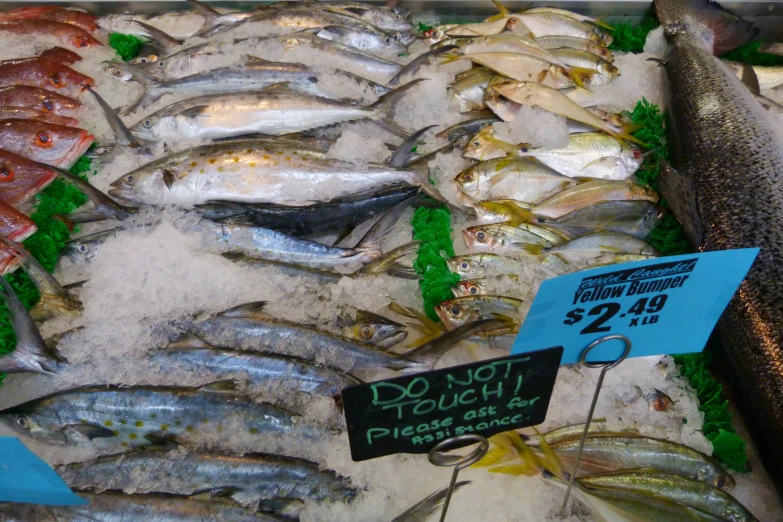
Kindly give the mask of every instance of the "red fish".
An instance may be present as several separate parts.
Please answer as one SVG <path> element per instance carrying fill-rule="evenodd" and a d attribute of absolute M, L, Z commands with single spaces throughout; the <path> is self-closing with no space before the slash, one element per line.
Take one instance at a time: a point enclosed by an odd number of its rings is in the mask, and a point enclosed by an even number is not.
<path fill-rule="evenodd" d="M 78 54 L 72 51 L 59 47 L 54 47 L 44 51 L 38 56 L 53 62 L 68 65 L 81 61 L 82 57 Z"/>
<path fill-rule="evenodd" d="M 37 87 L 48 90 L 60 92 L 67 95 L 79 95 L 84 87 L 95 84 L 93 79 L 66 66 L 40 57 L 15 60 L 0 61 L 0 85 L 4 86 L 17 85 L 24 85 Z"/>
<path fill-rule="evenodd" d="M 15 205 L 27 201 L 47 186 L 57 177 L 57 173 L 46 165 L 28 159 L 13 153 L 0 149 L 0 202 L 10 205 Z"/>
<path fill-rule="evenodd" d="M 0 275 L 6 275 L 16 270 L 21 265 L 22 259 L 17 255 L 16 250 L 9 245 L 0 242 Z"/>
<path fill-rule="evenodd" d="M 5 150 L 48 165 L 65 168 L 72 166 L 94 141 L 94 137 L 85 130 L 77 128 L 63 126 L 31 120 L 12 119 L 0 121 L 0 142 Z"/>
<path fill-rule="evenodd" d="M 26 215 L 12 207 L 4 203 L 0 203 L 0 236 L 10 239 L 14 241 L 20 242 L 32 235 L 37 229 L 35 223 Z"/>
<path fill-rule="evenodd" d="M 84 48 L 94 46 L 101 46 L 102 44 L 89 33 L 82 29 L 73 25 L 45 19 L 31 18 L 25 19 L 18 19 L 6 21 L 0 21 L 0 33 L 7 33 L 19 35 L 24 35 L 47 34 L 57 37 L 61 43 L 72 46 L 76 48 Z"/>
<path fill-rule="evenodd" d="M 97 28 L 96 17 L 86 12 L 54 6 L 32 6 L 19 8 L 5 13 L 0 13 L 0 21 L 36 18 L 41 18 L 51 20 L 76 26 L 88 32 L 94 32 Z"/>
<path fill-rule="evenodd" d="M 72 113 L 81 107 L 82 103 L 72 98 L 36 87 L 16 86 L 0 87 L 0 105 L 4 106 L 25 107 L 50 112 L 57 114 Z"/>
<path fill-rule="evenodd" d="M 6 106 L 0 106 L 0 120 L 11 119 L 26 119 L 57 124 L 72 127 L 76 127 L 79 123 L 77 119 L 65 116 L 61 116 L 53 113 L 24 107 Z"/>

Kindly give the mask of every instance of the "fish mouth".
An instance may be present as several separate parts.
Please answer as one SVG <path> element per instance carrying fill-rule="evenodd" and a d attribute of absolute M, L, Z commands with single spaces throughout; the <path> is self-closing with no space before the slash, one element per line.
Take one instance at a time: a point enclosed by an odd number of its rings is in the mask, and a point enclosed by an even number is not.
<path fill-rule="evenodd" d="M 94 141 L 94 136 L 90 134 L 86 134 L 78 140 L 58 163 L 54 165 L 55 167 L 69 168 L 87 151 Z"/>
<path fill-rule="evenodd" d="M 407 331 L 403 329 L 392 334 L 380 341 L 377 345 L 383 348 L 390 348 L 398 344 L 406 339 L 408 335 Z"/>

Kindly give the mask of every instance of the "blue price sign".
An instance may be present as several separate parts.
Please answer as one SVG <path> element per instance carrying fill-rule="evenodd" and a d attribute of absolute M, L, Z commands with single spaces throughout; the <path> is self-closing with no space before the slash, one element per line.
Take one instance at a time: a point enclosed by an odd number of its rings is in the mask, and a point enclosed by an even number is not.
<path fill-rule="evenodd" d="M 697 352 L 702 350 L 717 321 L 750 268 L 760 249 L 739 249 L 660 258 L 591 269 L 543 281 L 513 346 L 512 355 L 536 350 L 543 346 L 559 345 L 565 348 L 562 364 L 577 363 L 583 349 L 591 342 L 605 335 L 622 334 L 631 339 L 633 346 L 630 357 Z M 608 361 L 618 358 L 623 347 L 620 341 L 610 341 L 590 352 L 589 361 Z"/>

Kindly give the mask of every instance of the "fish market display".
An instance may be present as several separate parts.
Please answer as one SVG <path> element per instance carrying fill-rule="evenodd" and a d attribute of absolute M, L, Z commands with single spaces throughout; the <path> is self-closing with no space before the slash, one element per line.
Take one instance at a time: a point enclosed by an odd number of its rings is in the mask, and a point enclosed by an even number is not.
<path fill-rule="evenodd" d="M 440 17 L 406 5 L 332 1 L 234 5 L 188 0 L 178 6 L 122 4 L 123 12 L 94 11 L 91 5 L 24 6 L 0 12 L 0 251 L 0 285 L 16 349 L 0 358 L 0 435 L 17 436 L 89 504 L 65 507 L 7 502 L 0 504 L 0 521 L 435 521 L 447 497 L 448 472 L 428 463 L 426 455 L 392 455 L 366 462 L 352 461 L 343 412 L 344 389 L 373 381 L 506 356 L 543 280 L 596 266 L 660 257 L 660 237 L 669 237 L 673 214 L 701 238 L 694 247 L 762 246 L 762 256 L 721 330 L 743 389 L 769 424 L 769 442 L 778 434 L 774 376 L 759 354 L 774 353 L 776 170 L 780 150 L 762 123 L 763 110 L 735 77 L 749 81 L 771 114 L 783 78 L 777 66 L 752 67 L 711 57 L 691 35 L 693 16 L 671 0 L 656 2 L 673 54 L 665 58 L 661 30 L 651 32 L 643 55 L 613 50 L 613 21 L 536 3 L 515 13 L 496 2 L 476 3 L 465 23 L 441 24 Z M 575 477 L 573 504 L 564 516 L 586 521 L 778 520 L 783 514 L 762 475 L 731 473 L 714 455 L 696 395 L 670 357 L 630 359 L 608 373 Z M 597 371 L 561 366 L 544 425 L 498 434 L 483 462 L 462 470 L 449 505 L 447 521 L 563 521 L 559 509 L 578 446 Z M 667 144 L 649 143 L 633 109 L 642 97 L 671 112 L 673 167 L 661 166 L 660 185 L 652 181 Z M 706 19 L 716 50 L 733 48 L 755 30 L 712 6 Z M 664 106 L 662 70 L 650 57 L 664 62 L 674 100 Z M 721 97 L 720 110 L 706 111 L 711 94 Z M 774 444 L 760 445 L 766 455 L 777 456 Z"/>

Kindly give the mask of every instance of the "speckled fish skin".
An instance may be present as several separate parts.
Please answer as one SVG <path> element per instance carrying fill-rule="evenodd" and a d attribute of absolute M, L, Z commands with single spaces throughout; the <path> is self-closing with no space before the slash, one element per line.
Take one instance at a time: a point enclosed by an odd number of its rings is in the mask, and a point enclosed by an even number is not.
<path fill-rule="evenodd" d="M 0 507 L 0 518 L 6 522 L 112 522 L 136 522 L 143 520 L 150 522 L 203 522 L 207 520 L 214 522 L 283 522 L 291 520 L 281 516 L 263 513 L 252 513 L 243 507 L 217 499 L 203 500 L 178 498 L 167 495 L 126 495 L 121 493 L 109 492 L 94 494 L 79 492 L 79 496 L 88 501 L 90 505 L 61 507 L 16 503 L 9 503 Z"/>
<path fill-rule="evenodd" d="M 402 183 L 417 185 L 417 172 L 384 165 L 359 166 L 343 161 L 325 158 L 323 151 L 312 149 L 284 141 L 249 140 L 226 142 L 189 149 L 152 162 L 114 181 L 108 194 L 133 202 L 143 204 L 175 204 L 194 205 L 216 200 L 224 200 L 253 203 L 273 203 L 285 205 L 302 205 L 331 199 Z M 172 182 L 168 188 L 164 180 L 164 170 Z M 305 187 L 309 188 L 309 197 L 302 194 Z"/>
<path fill-rule="evenodd" d="M 35 87 L 27 86 L 15 86 L 0 87 L 0 105 L 7 106 L 25 107 L 57 114 L 71 114 L 82 106 L 81 102 L 72 98 L 56 93 Z"/>
<path fill-rule="evenodd" d="M 238 313 L 229 310 L 203 319 L 196 319 L 176 321 L 174 325 L 181 330 L 194 335 L 214 346 L 230 346 L 247 350 L 267 352 L 298 356 L 311 361 L 315 361 L 339 368 L 345 371 L 387 368 L 398 370 L 424 370 L 427 366 L 399 356 L 385 353 L 372 345 L 343 337 L 309 325 L 301 324 L 270 316 L 262 312 Z"/>
<path fill-rule="evenodd" d="M 0 120 L 0 141 L 3 145 L 3 149 L 32 160 L 58 167 L 69 168 L 81 157 L 94 141 L 94 137 L 85 130 L 32 120 L 16 119 Z"/>
<path fill-rule="evenodd" d="M 46 165 L 28 159 L 13 153 L 0 149 L 0 201 L 9 205 L 15 205 L 27 201 L 47 186 L 57 177 L 57 173 Z"/>
<path fill-rule="evenodd" d="M 261 434 L 301 437 L 313 441 L 329 436 L 331 430 L 304 421 L 288 411 L 267 403 L 256 403 L 246 396 L 230 391 L 215 392 L 209 389 L 152 387 L 142 386 L 108 387 L 87 387 L 63 391 L 4 410 L 0 414 L 0 420 L 25 435 L 42 442 L 61 446 L 82 444 L 88 439 L 101 448 L 143 447 L 151 444 L 147 436 L 172 437 L 185 443 L 195 437 L 219 433 L 228 425 L 252 435 Z"/>
<path fill-rule="evenodd" d="M 167 451 L 136 452 L 120 457 L 105 457 L 92 461 L 61 466 L 56 470 L 71 488 L 89 489 L 104 488 L 108 480 L 114 489 L 124 489 L 132 486 L 142 492 L 150 492 L 189 495 L 206 490 L 231 489 L 230 497 L 245 506 L 258 500 L 280 497 L 341 501 L 351 499 L 354 493 L 345 479 L 328 470 L 320 470 L 317 464 L 301 459 L 282 456 L 259 454 L 247 454 L 243 456 L 197 453 L 190 453 L 183 458 L 172 458 Z"/>
<path fill-rule="evenodd" d="M 279 136 L 350 121 L 374 118 L 377 112 L 370 107 L 328 99 L 282 88 L 253 92 L 200 96 L 174 103 L 146 117 L 131 127 L 131 132 L 139 139 L 156 140 L 176 137 L 181 138 L 220 139 L 256 133 L 271 136 Z"/>
<path fill-rule="evenodd" d="M 734 77 L 689 34 L 681 32 L 673 36 L 671 54 L 665 65 L 671 95 L 670 113 L 676 116 L 668 127 L 671 133 L 672 165 L 693 184 L 698 215 L 703 225 L 703 238 L 691 238 L 701 251 L 760 247 L 760 253 L 717 325 L 719 366 L 738 400 L 737 407 L 748 423 L 761 457 L 779 490 L 783 490 L 783 445 L 783 357 L 783 175 L 783 157 L 776 130 L 770 126 L 762 108 L 745 87 Z M 682 221 L 689 218 L 675 212 Z"/>
<path fill-rule="evenodd" d="M 600 489 L 619 489 L 644 495 L 662 498 L 674 502 L 691 506 L 712 515 L 731 522 L 759 522 L 756 518 L 743 506 L 729 494 L 717 488 L 700 481 L 690 480 L 680 476 L 649 469 L 635 471 L 619 472 L 595 475 L 579 479 L 580 483 L 591 491 L 595 488 Z"/>
<path fill-rule="evenodd" d="M 78 96 L 85 86 L 89 86 L 95 83 L 93 79 L 74 70 L 67 66 L 40 57 L 15 60 L 11 60 L 0 62 L 0 86 L 23 85 L 38 87 L 46 90 L 55 91 L 68 96 Z"/>

